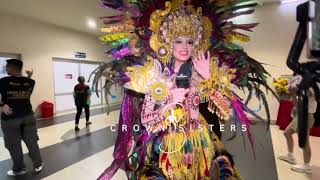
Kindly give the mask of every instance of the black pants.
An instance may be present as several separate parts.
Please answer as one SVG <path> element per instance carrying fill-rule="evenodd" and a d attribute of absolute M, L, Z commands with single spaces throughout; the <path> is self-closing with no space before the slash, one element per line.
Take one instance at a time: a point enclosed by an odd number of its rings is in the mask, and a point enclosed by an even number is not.
<path fill-rule="evenodd" d="M 89 121 L 90 113 L 89 109 L 89 105 L 76 105 L 77 109 L 76 117 L 75 120 L 75 124 L 78 125 L 79 123 L 80 117 L 82 113 L 82 110 L 84 107 L 85 111 L 86 120 L 87 122 Z"/>
<path fill-rule="evenodd" d="M 34 167 L 38 167 L 42 165 L 42 161 L 40 151 L 38 144 L 39 137 L 37 136 L 36 120 L 33 115 L 28 115 L 28 116 L 20 118 L 8 120 L 1 120 L 1 126 L 3 133 L 4 140 L 5 146 L 8 150 L 10 154 L 11 158 L 13 162 L 13 166 L 12 171 L 19 171 L 25 168 L 23 156 L 23 152 L 21 144 L 21 140 L 24 141 L 28 149 L 30 158 L 32 159 Z"/>

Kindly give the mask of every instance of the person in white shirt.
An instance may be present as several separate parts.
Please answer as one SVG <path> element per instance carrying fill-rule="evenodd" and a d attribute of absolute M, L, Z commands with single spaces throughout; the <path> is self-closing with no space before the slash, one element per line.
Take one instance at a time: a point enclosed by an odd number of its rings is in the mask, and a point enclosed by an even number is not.
<path fill-rule="evenodd" d="M 298 132 L 298 117 L 296 111 L 297 113 L 296 107 L 297 109 L 297 100 L 296 93 L 298 90 L 298 86 L 303 78 L 299 75 L 295 76 L 290 80 L 289 85 L 289 89 L 290 93 L 294 94 L 294 97 L 295 107 L 293 110 L 292 115 L 293 119 L 284 132 L 284 135 L 286 139 L 288 148 L 288 152 L 287 155 L 280 155 L 279 158 L 280 159 L 289 163 L 293 165 L 291 169 L 298 172 L 307 173 L 311 173 L 312 169 L 310 163 L 311 155 L 311 151 L 309 139 L 309 132 L 308 134 L 307 141 L 305 146 L 303 149 L 303 154 L 304 164 L 297 164 L 296 161 L 295 157 L 293 155 L 294 142 L 293 137 L 292 137 L 294 133 Z M 312 128 L 315 121 L 314 117 L 314 113 L 316 112 L 317 107 L 317 103 L 314 90 L 311 87 L 308 91 L 308 118 L 307 116 L 308 124 L 308 131 Z"/>

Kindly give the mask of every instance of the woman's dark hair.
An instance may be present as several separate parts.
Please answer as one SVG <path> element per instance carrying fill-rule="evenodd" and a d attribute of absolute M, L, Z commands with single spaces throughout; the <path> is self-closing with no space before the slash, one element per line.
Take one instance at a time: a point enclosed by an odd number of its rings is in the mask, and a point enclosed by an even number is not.
<path fill-rule="evenodd" d="M 233 167 L 235 163 L 234 162 L 233 157 L 229 152 L 224 149 L 220 150 L 218 150 L 216 151 L 214 159 L 215 159 L 220 156 L 226 156 L 229 160 L 231 164 L 232 168 Z"/>
<path fill-rule="evenodd" d="M 139 179 L 142 177 L 148 178 L 149 177 L 155 177 L 160 180 L 164 180 L 166 179 L 165 176 L 162 171 L 158 166 L 159 165 L 153 164 L 147 164 L 142 167 L 138 168 L 137 172 L 136 172 Z"/>

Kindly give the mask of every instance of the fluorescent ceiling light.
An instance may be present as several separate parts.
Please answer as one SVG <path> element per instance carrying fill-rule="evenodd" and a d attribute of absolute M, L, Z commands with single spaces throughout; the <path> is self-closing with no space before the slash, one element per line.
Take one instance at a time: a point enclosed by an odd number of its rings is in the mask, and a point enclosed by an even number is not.
<path fill-rule="evenodd" d="M 302 0 L 280 0 L 281 5 L 282 4 L 286 4 L 300 1 Z"/>

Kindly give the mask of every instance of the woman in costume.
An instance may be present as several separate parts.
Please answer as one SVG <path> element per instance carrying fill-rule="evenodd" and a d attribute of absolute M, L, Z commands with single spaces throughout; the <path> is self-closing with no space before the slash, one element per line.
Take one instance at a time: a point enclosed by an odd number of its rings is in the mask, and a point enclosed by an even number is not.
<path fill-rule="evenodd" d="M 269 88 L 266 82 L 266 72 L 260 64 L 246 55 L 240 48 L 230 42 L 234 39 L 249 39 L 246 35 L 235 32 L 234 29 L 249 30 L 257 24 L 237 25 L 226 23 L 228 19 L 238 15 L 249 14 L 254 11 L 246 11 L 235 14 L 231 13 L 241 8 L 251 7 L 256 4 L 247 3 L 236 8 L 239 2 L 221 1 L 187 1 L 175 0 L 171 2 L 157 1 L 156 5 L 154 1 L 130 1 L 131 3 L 104 0 L 101 5 L 121 11 L 120 16 L 103 17 L 104 23 L 110 26 L 101 30 L 109 33 L 101 38 L 107 45 L 109 49 L 107 53 L 117 59 L 102 66 L 93 72 L 95 76 L 94 81 L 96 85 L 101 76 L 106 77 L 106 92 L 110 95 L 109 89 L 112 84 L 119 84 L 125 86 L 125 91 L 120 114 L 119 127 L 114 153 L 115 159 L 110 167 L 101 175 L 98 179 L 110 179 L 120 167 L 127 172 L 128 178 L 133 179 L 213 179 L 232 177 L 241 179 L 234 165 L 232 158 L 209 127 L 206 120 L 199 113 L 199 103 L 207 102 L 209 111 L 216 114 L 221 120 L 228 120 L 232 117 L 235 122 L 242 125 L 249 126 L 251 121 L 246 116 L 245 111 L 257 117 L 255 113 L 248 108 L 232 90 L 233 84 L 250 90 L 248 102 L 254 89 L 258 98 L 266 104 L 264 95 L 259 88 L 259 84 Z M 214 20 L 224 24 L 225 28 L 218 28 L 220 24 L 213 24 Z M 133 126 L 138 126 L 141 131 L 137 133 L 133 132 Z M 203 16 L 203 12 L 211 12 L 211 16 Z M 116 22 L 124 22 L 119 25 L 110 25 Z M 248 136 L 251 141 L 251 134 L 248 126 Z M 224 33 L 222 37 L 217 34 Z M 143 21 L 142 17 L 148 21 Z"/>

